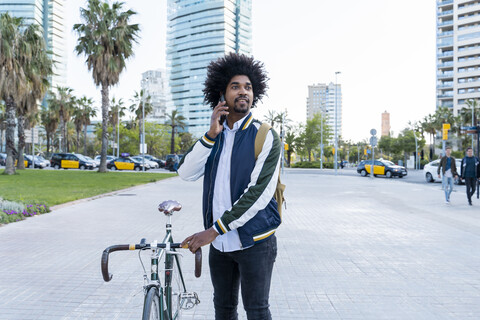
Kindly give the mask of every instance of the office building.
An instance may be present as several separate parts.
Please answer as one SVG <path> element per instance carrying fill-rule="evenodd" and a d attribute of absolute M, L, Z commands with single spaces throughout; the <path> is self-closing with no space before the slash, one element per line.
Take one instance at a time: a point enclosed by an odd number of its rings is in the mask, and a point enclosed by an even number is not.
<path fill-rule="evenodd" d="M 251 40 L 252 36 L 251 23 L 251 0 L 168 0 L 167 70 L 169 74 L 169 86 L 171 94 L 167 107 L 167 113 L 174 109 L 185 117 L 187 125 L 186 130 L 198 137 L 205 133 L 210 127 L 211 108 L 203 103 L 204 96 L 202 90 L 206 75 L 206 68 L 211 61 L 223 56 L 227 53 L 234 52 L 251 55 Z"/>
<path fill-rule="evenodd" d="M 45 39 L 47 50 L 51 52 L 51 57 L 54 63 L 53 70 L 53 74 L 50 80 L 52 89 L 58 86 L 66 86 L 66 63 L 67 59 L 66 52 L 66 33 L 64 19 L 65 16 L 64 9 L 65 0 L 2 0 L 0 3 L 0 13 L 9 12 L 10 15 L 23 18 L 28 25 L 34 23 L 39 25 Z"/>
<path fill-rule="evenodd" d="M 466 106 L 467 99 L 480 99 L 480 1 L 452 0 L 437 0 L 437 7 L 437 106 L 446 106 L 453 109 L 455 115 L 457 115 L 459 110 Z"/>
<path fill-rule="evenodd" d="M 332 134 L 329 143 L 333 144 L 334 140 L 335 122 L 335 104 L 337 107 L 337 133 L 340 138 L 342 135 L 342 99 L 341 84 L 336 85 L 331 82 L 328 84 L 316 84 L 308 86 L 307 108 L 306 106 L 308 120 L 312 119 L 314 115 L 318 113 L 323 114 L 326 119 L 326 123 L 330 129 Z"/>
<path fill-rule="evenodd" d="M 148 114 L 145 119 L 148 121 L 159 123 L 164 123 L 166 119 L 166 111 L 167 89 L 167 82 L 166 71 L 163 69 L 158 69 L 156 70 L 150 70 L 142 73 L 141 87 L 145 93 L 145 97 L 150 96 L 150 102 L 153 108 L 152 113 Z"/>
<path fill-rule="evenodd" d="M 382 112 L 381 121 L 381 136 L 389 136 L 391 127 L 390 124 L 390 115 L 386 110 L 383 114 Z"/>

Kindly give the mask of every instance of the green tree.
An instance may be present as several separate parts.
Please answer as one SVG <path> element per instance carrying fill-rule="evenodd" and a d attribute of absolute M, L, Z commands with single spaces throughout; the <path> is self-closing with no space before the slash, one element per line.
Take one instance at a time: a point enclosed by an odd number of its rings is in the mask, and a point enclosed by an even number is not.
<path fill-rule="evenodd" d="M 168 120 L 164 123 L 171 128 L 171 143 L 170 152 L 172 155 L 175 151 L 175 134 L 178 127 L 184 128 L 186 124 L 185 123 L 184 121 L 185 119 L 182 115 L 178 114 L 178 110 L 173 110 L 171 113 L 166 115 L 167 119 Z"/>
<path fill-rule="evenodd" d="M 303 132 L 300 133 L 299 138 L 297 142 L 303 147 L 304 151 L 303 153 L 307 155 L 309 161 L 311 161 L 311 155 L 312 151 L 318 148 L 320 144 L 321 140 L 321 126 L 322 118 L 320 114 L 315 114 L 313 118 L 307 121 L 305 126 Z M 328 140 L 328 136 L 323 135 L 324 140 Z M 324 130 L 328 127 L 324 124 Z"/>
<path fill-rule="evenodd" d="M 85 96 L 81 97 L 78 101 L 77 99 L 77 104 L 80 110 L 82 126 L 83 126 L 84 134 L 84 154 L 87 155 L 87 126 L 91 124 L 91 118 L 96 116 L 96 114 L 97 110 L 95 106 L 93 106 L 93 100 L 92 98 L 88 98 Z"/>
<path fill-rule="evenodd" d="M 3 152 L 3 146 L 4 134 L 6 127 L 6 110 L 5 106 L 1 101 L 0 104 L 0 152 Z"/>
<path fill-rule="evenodd" d="M 291 165 L 291 156 L 296 150 L 296 140 L 297 136 L 295 134 L 296 131 L 294 130 L 290 130 L 292 131 L 288 131 L 285 136 L 285 142 L 288 146 L 288 150 L 286 151 L 287 155 L 287 160 L 289 168 Z"/>
<path fill-rule="evenodd" d="M 102 104 L 102 136 L 101 159 L 99 172 L 107 172 L 106 164 L 107 146 L 107 135 L 109 100 L 109 90 L 110 86 L 117 84 L 121 73 L 125 68 L 126 60 L 133 55 L 133 43 L 137 41 L 139 29 L 138 24 L 129 24 L 129 20 L 136 14 L 133 10 L 121 11 L 124 3 L 114 2 L 110 8 L 109 3 L 98 0 L 88 0 L 88 9 L 80 8 L 81 17 L 84 22 L 83 24 L 75 24 L 74 29 L 79 35 L 78 43 L 75 49 L 78 54 L 83 54 L 87 56 L 86 64 L 91 71 L 96 86 L 101 86 Z"/>
<path fill-rule="evenodd" d="M 14 159 L 17 155 L 14 141 L 15 125 L 16 105 L 27 91 L 27 81 L 25 73 L 25 68 L 27 60 L 23 45 L 25 42 L 21 31 L 23 19 L 19 18 L 11 17 L 8 13 L 0 14 L 0 98 L 5 101 L 6 111 L 6 150 L 7 156 L 4 174 L 9 175 L 15 174 Z"/>
<path fill-rule="evenodd" d="M 23 36 L 24 41 L 22 45 L 25 57 L 24 68 L 27 90 L 24 95 L 20 98 L 17 104 L 17 113 L 18 143 L 18 156 L 17 169 L 25 169 L 23 155 L 25 148 L 25 127 L 29 127 L 34 121 L 37 115 L 39 100 L 43 98 L 49 86 L 49 76 L 53 73 L 52 68 L 53 63 L 46 51 L 46 45 L 38 25 L 32 24 L 25 29 Z"/>
<path fill-rule="evenodd" d="M 59 143 L 59 148 L 61 152 L 68 152 L 68 137 L 67 124 L 71 118 L 73 110 L 75 105 L 76 99 L 73 95 L 73 89 L 66 87 L 62 87 L 58 86 L 56 89 L 56 92 L 52 91 L 49 93 L 48 104 L 51 109 L 58 113 L 58 117 L 60 122 L 60 127 L 61 143 Z"/>
<path fill-rule="evenodd" d="M 59 121 L 58 113 L 53 109 L 51 108 L 45 108 L 45 107 L 41 109 L 40 113 L 40 117 L 41 123 L 46 133 L 46 140 L 47 144 L 46 149 L 47 154 L 51 153 L 50 152 L 50 146 L 58 127 Z"/>
<path fill-rule="evenodd" d="M 109 121 L 112 126 L 113 130 L 112 131 L 113 141 L 116 141 L 117 133 L 117 126 L 121 120 L 121 118 L 125 116 L 125 112 L 127 108 L 124 105 L 124 101 L 120 98 L 117 102 L 114 96 L 111 100 L 110 105 L 109 117 Z M 119 151 L 120 145 L 117 145 L 117 154 L 119 154 Z"/>
<path fill-rule="evenodd" d="M 192 134 L 188 132 L 181 132 L 183 133 L 179 133 L 179 152 L 183 154 L 195 143 L 195 140 Z"/>

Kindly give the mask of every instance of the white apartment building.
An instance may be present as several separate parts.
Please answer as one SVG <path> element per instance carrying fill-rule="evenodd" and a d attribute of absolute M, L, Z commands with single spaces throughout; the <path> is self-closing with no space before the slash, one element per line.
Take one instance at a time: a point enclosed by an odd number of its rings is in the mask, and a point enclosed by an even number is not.
<path fill-rule="evenodd" d="M 153 112 L 145 117 L 147 121 L 152 121 L 158 123 L 164 123 L 166 119 L 166 115 L 167 111 L 166 109 L 167 93 L 168 92 L 167 85 L 167 78 L 165 69 L 159 69 L 155 70 L 149 70 L 143 73 L 142 72 L 141 88 L 144 90 L 145 94 L 151 98 L 150 102 L 153 108 Z"/>
<path fill-rule="evenodd" d="M 446 106 L 452 108 L 456 116 L 459 110 L 466 106 L 468 99 L 480 99 L 480 0 L 437 0 L 437 106 Z"/>
<path fill-rule="evenodd" d="M 339 137 L 342 136 L 342 99 L 341 84 L 335 84 L 331 82 L 328 84 L 316 84 L 308 86 L 308 93 L 306 110 L 307 120 L 312 119 L 315 114 L 319 113 L 324 115 L 327 120 L 326 122 L 332 133 L 331 140 L 328 142 L 333 144 L 335 127 L 335 105 L 337 108 L 337 133 Z"/>

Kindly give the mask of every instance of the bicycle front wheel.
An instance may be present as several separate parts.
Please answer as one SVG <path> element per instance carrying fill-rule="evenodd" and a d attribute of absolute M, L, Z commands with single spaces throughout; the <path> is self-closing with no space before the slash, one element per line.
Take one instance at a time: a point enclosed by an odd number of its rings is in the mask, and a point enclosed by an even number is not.
<path fill-rule="evenodd" d="M 155 287 L 151 287 L 148 291 L 145 297 L 143 313 L 142 320 L 160 320 L 160 300 L 158 292 L 158 289 Z"/>

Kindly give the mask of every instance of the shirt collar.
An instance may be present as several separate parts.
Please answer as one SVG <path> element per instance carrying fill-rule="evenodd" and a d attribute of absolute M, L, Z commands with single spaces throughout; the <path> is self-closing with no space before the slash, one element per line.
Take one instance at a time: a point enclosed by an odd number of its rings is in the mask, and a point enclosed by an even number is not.
<path fill-rule="evenodd" d="M 225 119 L 224 126 L 225 130 L 228 131 L 234 132 L 238 131 L 240 127 L 243 122 L 250 114 L 248 114 L 242 118 L 234 123 L 234 124 L 232 129 L 229 128 L 227 124 L 227 122 Z"/>

